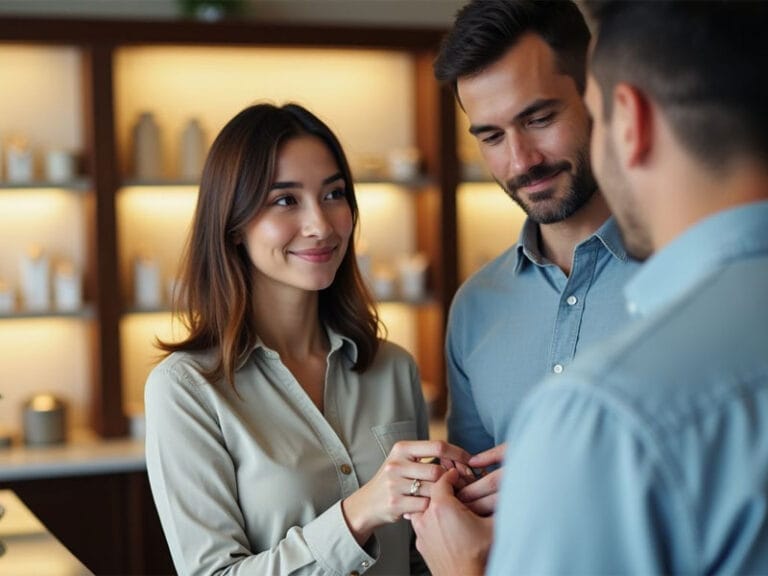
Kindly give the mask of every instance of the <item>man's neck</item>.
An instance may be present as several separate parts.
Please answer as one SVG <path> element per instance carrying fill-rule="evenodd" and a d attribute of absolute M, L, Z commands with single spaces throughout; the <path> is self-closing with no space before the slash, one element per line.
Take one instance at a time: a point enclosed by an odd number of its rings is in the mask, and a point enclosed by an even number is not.
<path fill-rule="evenodd" d="M 589 202 L 574 214 L 565 220 L 557 223 L 539 225 L 539 235 L 540 251 L 542 255 L 559 267 L 568 277 L 571 272 L 574 248 L 581 242 L 593 234 L 610 216 L 610 211 L 601 193 L 597 191 L 592 197 Z"/>
<path fill-rule="evenodd" d="M 768 200 L 768 166 L 760 161 L 749 158 L 734 159 L 726 166 L 713 170 L 684 152 L 664 158 L 670 165 L 664 170 L 658 170 L 656 180 L 642 189 L 644 201 L 650 203 L 648 226 L 654 251 L 660 250 L 690 228 L 705 219 L 720 212 L 756 202 Z M 675 195 L 668 194 L 666 190 L 676 190 Z M 672 164 L 672 159 L 678 160 Z"/>

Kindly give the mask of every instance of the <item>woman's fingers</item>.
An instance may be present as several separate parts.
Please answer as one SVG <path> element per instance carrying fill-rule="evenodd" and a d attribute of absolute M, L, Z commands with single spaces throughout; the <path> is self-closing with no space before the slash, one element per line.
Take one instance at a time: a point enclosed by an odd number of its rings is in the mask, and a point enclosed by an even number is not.
<path fill-rule="evenodd" d="M 423 458 L 438 458 L 441 460 L 449 460 L 466 464 L 472 456 L 464 450 L 456 446 L 440 440 L 432 441 L 400 441 L 395 444 L 392 451 L 410 459 L 415 460 Z"/>
<path fill-rule="evenodd" d="M 431 481 L 414 479 L 415 480 L 404 479 L 402 493 L 404 496 L 424 498 L 430 498 L 434 482 Z"/>
<path fill-rule="evenodd" d="M 456 468 L 460 475 L 465 481 L 470 482 L 476 478 L 474 471 L 467 463 L 471 457 L 469 453 L 458 447 L 443 441 L 402 441 L 395 444 L 390 454 L 390 458 L 409 460 L 424 463 L 439 463 L 441 470 L 432 480 L 436 481 L 446 469 Z"/>

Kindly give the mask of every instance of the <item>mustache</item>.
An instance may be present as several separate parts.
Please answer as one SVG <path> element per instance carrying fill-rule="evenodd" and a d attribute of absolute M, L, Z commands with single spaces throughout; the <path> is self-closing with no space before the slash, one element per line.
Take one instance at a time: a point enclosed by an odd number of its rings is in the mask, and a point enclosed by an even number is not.
<path fill-rule="evenodd" d="M 563 171 L 571 171 L 573 167 L 569 161 L 564 160 L 555 164 L 540 164 L 533 167 L 523 174 L 507 181 L 507 189 L 511 191 L 528 186 L 539 180 L 551 177 Z"/>

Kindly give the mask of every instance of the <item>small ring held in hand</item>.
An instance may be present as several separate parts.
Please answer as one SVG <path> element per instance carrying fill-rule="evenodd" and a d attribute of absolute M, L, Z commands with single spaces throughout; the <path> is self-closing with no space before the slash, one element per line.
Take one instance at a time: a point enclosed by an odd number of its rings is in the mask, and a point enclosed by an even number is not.
<path fill-rule="evenodd" d="M 421 486 L 421 481 L 418 479 L 414 479 L 410 487 L 409 491 L 409 495 L 412 496 L 417 496 L 418 494 L 419 489 Z"/>

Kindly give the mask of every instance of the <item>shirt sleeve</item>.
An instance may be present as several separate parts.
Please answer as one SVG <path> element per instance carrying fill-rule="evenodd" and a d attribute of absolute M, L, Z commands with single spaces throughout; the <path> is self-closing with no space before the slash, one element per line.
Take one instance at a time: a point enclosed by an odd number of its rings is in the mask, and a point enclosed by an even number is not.
<path fill-rule="evenodd" d="M 690 517 L 682 504 L 681 492 L 652 437 L 626 413 L 595 395 L 600 393 L 586 387 L 570 386 L 563 380 L 543 386 L 524 404 L 510 429 L 489 569 L 489 575 L 524 574 L 660 574 L 674 571 L 670 564 L 671 548 L 681 544 L 672 540 L 675 531 L 670 527 Z M 687 525 L 685 533 L 693 533 Z"/>
<path fill-rule="evenodd" d="M 252 551 L 244 527 L 244 518 L 238 503 L 238 491 L 234 465 L 225 445 L 215 412 L 195 384 L 185 381 L 184 377 L 161 365 L 150 374 L 145 390 L 147 428 L 146 461 L 154 499 L 175 565 L 179 573 L 191 575 L 229 574 L 290 574 L 294 575 L 345 574 L 373 565 L 378 555 L 378 541 L 371 542 L 371 556 L 359 546 L 347 527 L 339 501 L 307 524 L 290 528 L 283 539 L 269 550 Z"/>
<path fill-rule="evenodd" d="M 476 454 L 495 446 L 494 438 L 488 433 L 480 418 L 473 394 L 470 380 L 463 368 L 464 351 L 462 345 L 462 340 L 464 328 L 461 311 L 455 303 L 449 318 L 446 341 L 446 353 L 447 379 L 449 391 L 449 409 L 446 422 L 449 442 L 461 447 L 471 454 Z"/>

